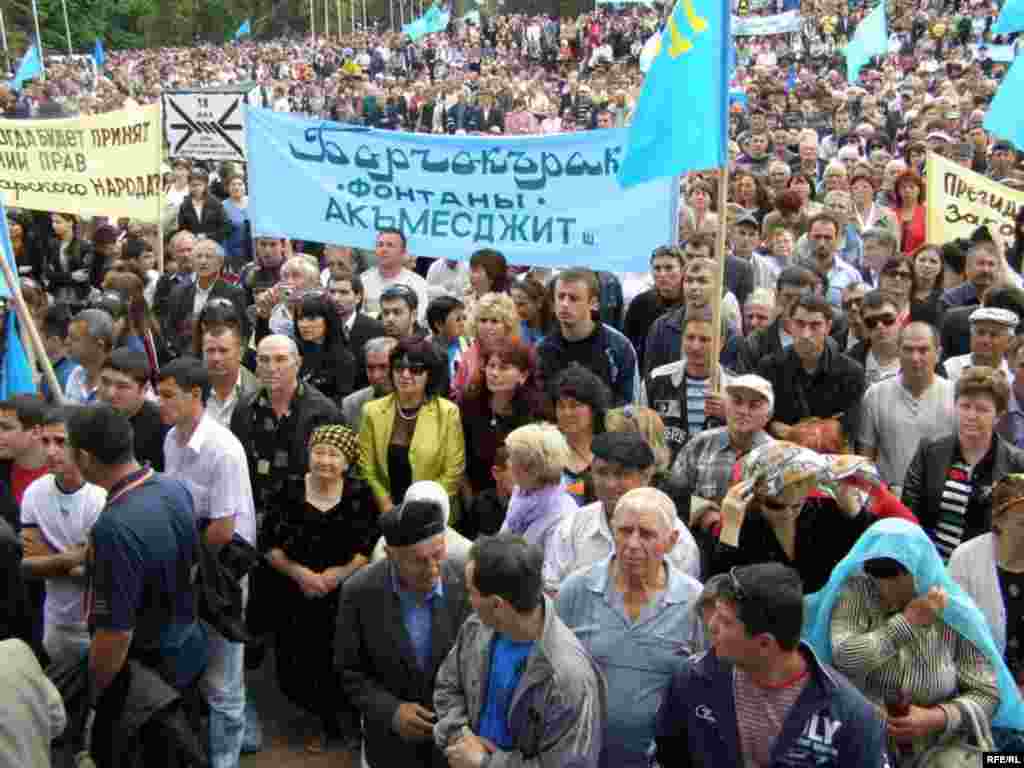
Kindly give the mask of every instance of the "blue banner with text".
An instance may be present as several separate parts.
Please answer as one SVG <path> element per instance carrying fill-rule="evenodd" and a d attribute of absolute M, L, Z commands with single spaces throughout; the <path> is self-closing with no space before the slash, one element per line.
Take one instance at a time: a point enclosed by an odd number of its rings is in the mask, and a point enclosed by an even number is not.
<path fill-rule="evenodd" d="M 475 251 L 488 246 L 502 251 L 509 263 L 542 266 L 585 266 L 613 271 L 646 271 L 653 248 L 672 243 L 676 234 L 678 183 L 669 177 L 622 190 L 616 181 L 628 131 L 615 129 L 553 135 L 516 137 L 442 136 L 377 130 L 299 118 L 259 108 L 246 109 L 250 194 L 249 213 L 254 235 L 276 236 L 372 249 L 378 228 L 397 227 L 407 236 L 409 250 L 415 255 L 467 259 Z"/>

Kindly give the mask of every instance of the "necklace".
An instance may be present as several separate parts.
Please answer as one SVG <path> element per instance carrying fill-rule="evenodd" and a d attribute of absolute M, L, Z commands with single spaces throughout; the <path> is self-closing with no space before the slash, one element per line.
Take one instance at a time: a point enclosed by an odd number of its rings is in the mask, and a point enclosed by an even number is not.
<path fill-rule="evenodd" d="M 411 409 L 411 411 L 408 415 L 401 405 L 398 405 L 397 408 L 398 414 L 400 418 L 406 421 L 414 421 L 417 417 L 420 406 L 416 406 L 415 408 Z"/>

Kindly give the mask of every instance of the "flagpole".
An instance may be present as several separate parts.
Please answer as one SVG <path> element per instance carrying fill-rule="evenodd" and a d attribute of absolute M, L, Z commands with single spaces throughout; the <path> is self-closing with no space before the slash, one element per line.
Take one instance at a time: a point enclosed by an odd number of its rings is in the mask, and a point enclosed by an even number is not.
<path fill-rule="evenodd" d="M 15 311 L 22 329 L 27 331 L 35 357 L 42 362 L 44 375 L 58 405 L 64 403 L 63 391 L 45 349 L 42 339 L 21 293 L 20 286 L 7 259 L 0 257 L 0 268 L 9 288 Z M 1 226 L 6 226 L 5 221 Z"/>
<path fill-rule="evenodd" d="M 45 79 L 45 62 L 43 52 L 39 22 L 37 4 L 36 0 L 32 0 L 33 13 L 37 44 L 37 48 L 40 62 L 40 66 L 43 73 L 43 79 Z"/>
<path fill-rule="evenodd" d="M 3 9 L 0 7 L 0 36 L 2 36 L 2 41 L 5 60 L 5 71 L 10 70 L 11 69 L 7 35 L 4 19 Z"/>
<path fill-rule="evenodd" d="M 64 17 L 66 33 L 66 37 L 69 57 L 73 54 L 67 8 L 67 4 L 66 0 L 62 0 L 63 15 Z"/>

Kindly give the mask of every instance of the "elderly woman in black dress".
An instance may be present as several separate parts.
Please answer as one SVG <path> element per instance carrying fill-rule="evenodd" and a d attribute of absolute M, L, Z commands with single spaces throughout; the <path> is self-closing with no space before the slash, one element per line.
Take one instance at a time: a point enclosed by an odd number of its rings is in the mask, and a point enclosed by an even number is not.
<path fill-rule="evenodd" d="M 357 713 L 343 693 L 333 660 L 333 642 L 342 583 L 357 570 L 368 563 L 379 534 L 376 509 L 365 482 L 347 474 L 358 458 L 358 437 L 346 426 L 331 424 L 314 429 L 309 442 L 309 473 L 292 487 L 286 489 L 265 525 L 269 563 L 280 575 L 276 596 L 276 669 L 279 686 L 289 700 L 319 718 L 322 730 L 308 743 L 308 751 L 321 752 L 330 738 L 342 739 L 346 747 L 358 746 L 359 721 Z"/>

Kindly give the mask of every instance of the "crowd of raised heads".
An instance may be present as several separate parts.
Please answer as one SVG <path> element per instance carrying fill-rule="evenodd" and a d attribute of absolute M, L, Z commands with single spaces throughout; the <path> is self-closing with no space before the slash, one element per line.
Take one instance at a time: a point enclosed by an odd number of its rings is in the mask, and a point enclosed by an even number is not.
<path fill-rule="evenodd" d="M 0 766 L 70 765 L 87 751 L 98 765 L 235 767 L 263 748 L 262 718 L 272 706 L 245 682 L 266 675 L 308 718 L 285 735 L 289 751 L 336 752 L 353 765 L 482 768 L 524 764 L 602 768 L 707 765 L 936 766 L 991 750 L 1024 751 L 1024 374 L 1023 211 L 939 236 L 930 221 L 929 152 L 970 169 L 1008 197 L 1024 180 L 1015 146 L 985 131 L 985 114 L 1017 41 L 990 33 L 999 8 L 979 2 L 889 3 L 890 50 L 847 84 L 841 49 L 869 7 L 803 2 L 799 33 L 737 38 L 726 197 L 717 169 L 681 177 L 678 240 L 634 257 L 647 271 L 511 263 L 499 249 L 479 248 L 467 261 L 420 251 L 401 229 L 376 230 L 373 248 L 272 237 L 252 230 L 245 165 L 167 156 L 161 224 L 9 207 L 6 221 L 28 315 L 19 322 L 36 389 L 0 400 L 0 707 L 11 714 L 0 736 Z M 643 83 L 639 56 L 663 15 L 630 6 L 561 19 L 519 14 L 460 21 L 415 43 L 379 23 L 327 39 L 274 39 L 109 53 L 99 69 L 52 61 L 46 80 L 0 90 L 5 119 L 88 114 L 152 103 L 166 90 L 254 82 L 271 109 L 384 129 L 451 134 L 523 134 L 628 128 Z M 742 4 L 740 18 L 785 10 Z"/>

